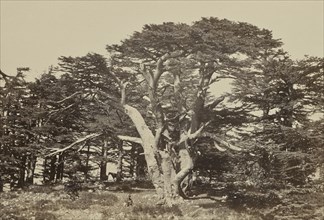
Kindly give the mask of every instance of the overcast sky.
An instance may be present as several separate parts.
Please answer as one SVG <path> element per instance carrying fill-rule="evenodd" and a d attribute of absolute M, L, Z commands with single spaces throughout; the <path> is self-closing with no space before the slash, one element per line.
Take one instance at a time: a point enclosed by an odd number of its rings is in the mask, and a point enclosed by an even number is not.
<path fill-rule="evenodd" d="M 245 21 L 263 28 L 272 30 L 275 38 L 281 38 L 284 43 L 284 49 L 290 53 L 293 58 L 302 58 L 305 54 L 323 57 L 323 41 L 324 37 L 323 30 L 323 1 L 223 1 L 109 1 L 5 1 L 1 0 L 1 53 L 0 62 L 1 70 L 8 74 L 14 75 L 17 67 L 31 67 L 31 74 L 27 77 L 31 79 L 45 71 L 49 65 L 56 65 L 58 56 L 82 56 L 89 52 L 106 53 L 105 48 L 107 44 L 116 43 L 130 35 L 135 31 L 139 31 L 145 23 L 160 23 L 168 21 L 190 23 L 204 17 L 212 16 L 237 21 Z"/>

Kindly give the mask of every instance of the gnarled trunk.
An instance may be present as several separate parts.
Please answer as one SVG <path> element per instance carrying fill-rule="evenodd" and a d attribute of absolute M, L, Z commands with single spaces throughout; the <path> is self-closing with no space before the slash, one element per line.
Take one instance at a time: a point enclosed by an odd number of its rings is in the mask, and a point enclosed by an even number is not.
<path fill-rule="evenodd" d="M 192 170 L 194 167 L 194 165 L 193 160 L 188 151 L 186 148 L 182 148 L 184 149 L 180 149 L 179 153 L 180 165 L 181 169 L 176 175 L 173 181 L 175 188 L 175 192 L 178 196 L 179 195 L 184 198 L 188 198 L 187 197 L 185 190 L 182 189 L 182 183 Z"/>
<path fill-rule="evenodd" d="M 152 132 L 147 125 L 139 111 L 133 107 L 128 105 L 124 105 L 125 113 L 127 114 L 134 124 L 141 138 L 144 152 L 145 158 L 147 165 L 149 175 L 152 181 L 157 193 L 161 199 L 164 198 L 164 185 L 161 173 L 161 169 L 158 164 L 156 156 L 157 152 L 157 148 L 155 138 Z"/>

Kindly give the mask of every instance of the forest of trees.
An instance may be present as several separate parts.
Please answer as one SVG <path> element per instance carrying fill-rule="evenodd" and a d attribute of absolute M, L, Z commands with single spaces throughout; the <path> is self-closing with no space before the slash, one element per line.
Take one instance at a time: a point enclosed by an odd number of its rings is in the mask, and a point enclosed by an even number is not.
<path fill-rule="evenodd" d="M 17 68 L 17 73 L 0 73 L 0 192 L 9 183 L 12 190 L 34 184 L 35 177 L 43 178 L 43 184 L 50 184 L 76 178 L 84 182 L 97 181 L 106 181 L 108 177 L 107 163 L 117 164 L 116 181 L 120 182 L 127 177 L 140 181 L 151 181 L 162 203 L 172 204 L 177 198 L 190 196 L 190 181 L 199 179 L 202 184 L 211 184 L 216 182 L 241 183 L 264 188 L 284 187 L 288 185 L 299 186 L 312 183 L 311 175 L 318 171 L 323 181 L 324 163 L 324 59 L 320 57 L 305 56 L 303 60 L 293 60 L 281 47 L 283 43 L 272 37 L 271 31 L 246 23 L 214 18 L 204 18 L 192 24 L 170 23 L 144 25 L 142 30 L 134 33 L 116 45 L 106 45 L 109 57 L 94 53 L 89 53 L 79 57 L 61 56 L 57 66 L 53 66 L 34 81 L 27 82 L 24 75 L 33 73 L 27 68 Z M 226 83 L 232 90 L 220 95 L 213 91 Z M 99 169 L 99 176 L 90 175 L 92 169 Z M 41 171 L 35 168 L 40 161 L 42 165 Z M 123 162 L 127 161 L 127 170 Z"/>

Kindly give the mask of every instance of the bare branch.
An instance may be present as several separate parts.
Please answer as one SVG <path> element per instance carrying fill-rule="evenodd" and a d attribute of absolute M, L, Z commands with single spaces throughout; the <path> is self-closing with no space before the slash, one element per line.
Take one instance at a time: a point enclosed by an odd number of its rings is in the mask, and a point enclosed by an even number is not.
<path fill-rule="evenodd" d="M 60 104 L 70 99 L 71 99 L 80 94 L 83 94 L 79 91 L 77 92 L 76 92 L 69 96 L 59 101 L 53 102 L 59 104 Z"/>
<path fill-rule="evenodd" d="M 87 142 L 85 140 L 84 142 L 79 148 L 77 151 L 80 152 L 85 146 Z"/>
<path fill-rule="evenodd" d="M 124 105 L 126 102 L 126 92 L 127 84 L 128 86 L 129 82 L 121 82 L 120 86 L 121 92 L 121 105 Z"/>
<path fill-rule="evenodd" d="M 120 87 L 122 83 L 122 81 L 111 71 L 109 72 L 113 79 L 117 82 Z"/>
<path fill-rule="evenodd" d="M 212 138 L 215 141 L 221 146 L 228 148 L 235 151 L 243 151 L 245 150 L 241 148 L 231 144 L 224 140 L 214 134 L 207 132 L 206 131 L 203 135 L 203 136 Z"/>
<path fill-rule="evenodd" d="M 128 136 L 118 135 L 117 137 L 121 140 L 129 142 L 132 142 L 137 143 L 142 145 L 143 143 L 141 138 Z"/>
<path fill-rule="evenodd" d="M 205 108 L 212 109 L 213 109 L 220 103 L 225 99 L 225 96 L 222 96 L 218 98 L 211 103 L 205 106 Z"/>
<path fill-rule="evenodd" d="M 10 79 L 14 79 L 14 77 L 12 76 L 10 76 L 6 74 L 0 70 L 0 74 L 7 84 L 9 82 L 8 79 L 9 78 Z"/>
<path fill-rule="evenodd" d="M 140 71 L 145 79 L 145 81 L 146 81 L 148 85 L 152 87 L 151 83 L 153 82 L 153 77 L 151 73 L 146 69 L 146 65 L 148 64 L 140 63 Z"/>
<path fill-rule="evenodd" d="M 46 120 L 45 124 L 47 124 L 52 117 L 59 112 L 61 112 L 65 111 L 69 109 L 75 105 L 75 103 L 74 103 L 72 104 L 71 104 L 68 106 L 62 109 L 58 109 L 49 111 L 48 119 Z"/>
<path fill-rule="evenodd" d="M 216 148 L 218 150 L 222 152 L 225 152 L 227 149 L 220 147 L 214 140 L 214 145 Z"/>
<path fill-rule="evenodd" d="M 91 134 L 77 140 L 68 146 L 64 148 L 56 150 L 55 151 L 51 153 L 46 155 L 45 157 L 47 157 L 55 155 L 59 153 L 61 153 L 75 146 L 76 145 L 81 143 L 85 141 L 99 136 L 103 134 L 99 133 L 93 133 L 95 134 Z"/>

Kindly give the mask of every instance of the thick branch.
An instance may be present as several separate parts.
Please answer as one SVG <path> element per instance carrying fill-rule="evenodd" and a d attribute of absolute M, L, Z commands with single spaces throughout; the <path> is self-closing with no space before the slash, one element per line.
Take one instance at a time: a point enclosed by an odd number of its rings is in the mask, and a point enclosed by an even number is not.
<path fill-rule="evenodd" d="M 179 145 L 188 140 L 190 140 L 196 138 L 200 135 L 202 131 L 209 123 L 208 121 L 207 123 L 202 126 L 193 133 L 191 133 L 191 129 L 190 128 L 187 134 L 182 136 L 180 140 L 177 144 Z"/>
<path fill-rule="evenodd" d="M 186 52 L 182 51 L 174 51 L 176 52 L 168 53 L 164 54 L 157 62 L 156 70 L 155 71 L 153 78 L 153 85 L 156 85 L 159 79 L 163 73 L 163 63 L 167 60 L 171 58 L 176 58 L 181 56 Z"/>
<path fill-rule="evenodd" d="M 149 128 L 144 120 L 144 119 L 140 112 L 135 108 L 129 105 L 125 104 L 124 107 L 125 112 L 130 118 L 134 124 L 143 142 L 148 141 L 150 141 L 155 138 L 152 132 Z"/>
<path fill-rule="evenodd" d="M 151 73 L 146 69 L 146 65 L 143 63 L 141 63 L 140 66 L 140 70 L 148 85 L 152 88 L 153 86 L 153 77 Z"/>

